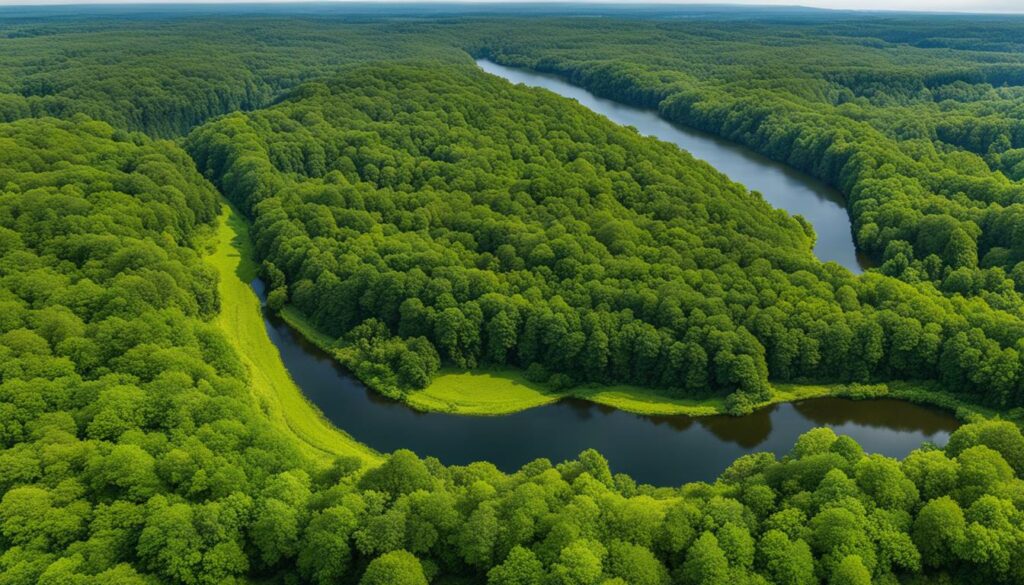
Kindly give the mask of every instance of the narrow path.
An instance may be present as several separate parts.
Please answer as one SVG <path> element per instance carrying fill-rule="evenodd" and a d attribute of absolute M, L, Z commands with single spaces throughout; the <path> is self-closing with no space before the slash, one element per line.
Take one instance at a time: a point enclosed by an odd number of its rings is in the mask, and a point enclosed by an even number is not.
<path fill-rule="evenodd" d="M 222 309 L 215 321 L 250 372 L 250 390 L 263 412 L 272 423 L 294 439 L 303 452 L 316 460 L 327 462 L 337 456 L 356 456 L 366 464 L 378 463 L 381 458 L 378 453 L 340 430 L 327 420 L 319 409 L 306 399 L 294 382 L 285 367 L 278 351 L 267 334 L 259 301 L 250 284 L 257 274 L 257 267 L 252 258 L 252 247 L 246 222 L 234 208 L 225 203 L 219 222 L 216 251 L 206 259 L 217 269 L 220 277 L 218 287 Z"/>

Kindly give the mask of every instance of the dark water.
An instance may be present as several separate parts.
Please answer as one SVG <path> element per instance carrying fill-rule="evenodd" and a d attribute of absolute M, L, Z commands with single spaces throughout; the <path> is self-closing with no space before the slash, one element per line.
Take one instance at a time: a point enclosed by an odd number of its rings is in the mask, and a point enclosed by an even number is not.
<path fill-rule="evenodd" d="M 855 439 L 868 451 L 901 458 L 927 440 L 943 446 L 959 422 L 945 411 L 894 400 L 855 401 L 827 398 L 773 406 L 742 417 L 641 416 L 573 398 L 511 415 L 492 417 L 477 417 L 435 413 L 421 413 L 369 390 L 329 356 L 310 343 L 280 319 L 265 310 L 264 319 L 270 338 L 279 349 L 283 362 L 304 394 L 324 412 L 328 419 L 360 441 L 384 453 L 407 447 L 422 456 L 435 456 L 448 465 L 486 460 L 509 472 L 536 458 L 547 458 L 556 463 L 574 457 L 587 448 L 595 448 L 608 459 L 613 472 L 626 472 L 640 482 L 665 486 L 714 479 L 738 456 L 757 451 L 771 451 L 780 456 L 788 452 L 799 435 L 817 426 L 828 426 Z M 252 286 L 263 299 L 263 283 L 257 280 Z"/>
<path fill-rule="evenodd" d="M 673 124 L 659 117 L 656 111 L 637 108 L 599 97 L 560 78 L 523 69 L 502 66 L 488 60 L 477 60 L 476 64 L 485 71 L 513 82 L 546 89 L 569 98 L 619 124 L 635 127 L 639 132 L 677 145 L 710 164 L 733 180 L 761 193 L 771 205 L 803 216 L 812 224 L 817 235 L 814 252 L 822 261 L 835 261 L 857 274 L 871 265 L 868 259 L 858 255 L 854 245 L 850 221 L 842 194 L 822 182 L 783 164 L 771 160 L 747 148 L 704 132 Z"/>

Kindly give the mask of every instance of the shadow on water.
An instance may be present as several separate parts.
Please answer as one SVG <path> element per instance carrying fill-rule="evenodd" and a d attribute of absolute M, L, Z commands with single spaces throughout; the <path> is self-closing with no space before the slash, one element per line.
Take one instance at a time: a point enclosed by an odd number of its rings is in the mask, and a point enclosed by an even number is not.
<path fill-rule="evenodd" d="M 868 401 L 852 401 L 833 398 L 823 398 L 794 403 L 794 407 L 802 415 L 818 424 L 839 428 L 850 425 L 858 425 L 900 431 L 910 431 L 919 430 L 927 434 L 933 434 L 955 430 L 956 425 L 950 426 L 949 413 L 939 408 L 919 405 L 895 399 L 876 399 Z"/>
<path fill-rule="evenodd" d="M 713 480 L 738 456 L 757 451 L 770 451 L 782 456 L 800 434 L 818 426 L 829 426 L 856 439 L 867 451 L 902 457 L 926 440 L 942 445 L 958 424 L 955 418 L 945 412 L 893 400 L 854 401 L 838 399 L 817 399 L 794 404 L 776 405 L 742 417 L 641 416 L 575 398 L 505 416 L 479 417 L 420 412 L 368 389 L 327 354 L 312 344 L 278 317 L 264 310 L 265 326 L 291 376 L 308 399 L 319 407 L 331 422 L 365 444 L 385 453 L 405 447 L 423 456 L 435 456 L 447 464 L 461 465 L 484 459 L 509 472 L 538 457 L 557 462 L 572 458 L 587 448 L 595 448 L 607 458 L 613 471 L 628 473 L 641 482 L 664 485 Z M 265 300 L 264 284 L 257 279 L 252 284 L 261 300 Z"/>

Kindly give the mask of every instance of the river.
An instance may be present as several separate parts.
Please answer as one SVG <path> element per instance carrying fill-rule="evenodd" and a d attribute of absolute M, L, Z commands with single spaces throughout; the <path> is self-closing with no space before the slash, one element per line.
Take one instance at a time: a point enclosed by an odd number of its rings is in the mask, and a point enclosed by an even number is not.
<path fill-rule="evenodd" d="M 853 239 L 850 221 L 842 194 L 830 186 L 784 164 L 776 162 L 745 147 L 702 131 L 673 124 L 661 118 L 656 111 L 634 107 L 599 97 L 558 77 L 523 69 L 504 66 L 485 59 L 475 61 L 482 70 L 512 82 L 543 88 L 571 99 L 621 125 L 633 126 L 642 134 L 675 144 L 700 159 L 704 160 L 731 179 L 759 193 L 773 206 L 801 215 L 813 225 L 817 236 L 814 252 L 823 261 L 835 261 L 855 273 L 860 273 L 871 265 L 869 260 L 857 252 Z"/>
<path fill-rule="evenodd" d="M 544 457 L 556 462 L 576 457 L 583 450 L 594 447 L 608 459 L 612 471 L 627 473 L 639 482 L 660 485 L 677 485 L 693 481 L 713 481 L 736 457 L 758 451 L 770 451 L 784 456 L 799 435 L 817 426 L 828 426 L 857 440 L 866 451 L 900 458 L 927 440 L 942 446 L 959 423 L 949 412 L 901 401 L 885 399 L 858 401 L 829 398 L 775 405 L 746 416 L 652 416 L 638 415 L 572 398 L 510 415 L 485 417 L 420 412 L 368 389 L 332 358 L 301 336 L 281 319 L 264 309 L 264 321 L 269 335 L 293 379 L 305 395 L 334 424 L 358 440 L 383 453 L 406 447 L 422 456 L 436 456 L 444 463 L 458 465 L 487 460 L 508 473 L 535 459 Z M 265 286 L 257 279 L 252 287 L 265 302 Z"/>
<path fill-rule="evenodd" d="M 437 413 L 423 413 L 371 391 L 331 358 L 271 313 L 264 311 L 265 326 L 285 365 L 302 391 L 332 422 L 358 440 L 384 453 L 407 447 L 422 456 L 435 456 L 446 464 L 458 465 L 487 460 L 507 472 L 539 457 L 557 462 L 573 458 L 588 447 L 599 450 L 608 460 L 613 472 L 627 473 L 639 482 L 674 486 L 693 481 L 712 481 L 737 457 L 757 451 L 770 451 L 781 457 L 790 450 L 799 434 L 823 425 L 854 438 L 866 451 L 900 458 L 927 441 L 943 446 L 959 423 L 949 412 L 888 398 L 862 401 L 829 398 L 775 405 L 741 417 L 642 416 L 572 398 L 507 416 L 477 417 Z M 543 87 L 571 98 L 619 123 L 636 127 L 639 131 L 679 145 L 747 187 L 759 191 L 772 204 L 803 215 L 813 224 L 818 236 L 815 252 L 822 260 L 833 260 L 856 272 L 862 271 L 851 238 L 849 221 L 838 193 L 821 183 L 737 145 L 663 121 L 655 113 L 604 100 L 556 78 L 478 61 L 482 69 L 514 81 Z M 264 285 L 258 279 L 252 286 L 264 301 Z"/>

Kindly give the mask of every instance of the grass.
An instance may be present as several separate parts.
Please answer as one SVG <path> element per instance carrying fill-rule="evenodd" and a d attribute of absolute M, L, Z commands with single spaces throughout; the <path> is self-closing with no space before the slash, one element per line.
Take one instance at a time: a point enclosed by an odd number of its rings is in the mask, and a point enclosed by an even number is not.
<path fill-rule="evenodd" d="M 316 407 L 306 399 L 289 375 L 266 331 L 258 299 L 250 286 L 257 272 L 246 222 L 236 210 L 225 204 L 217 232 L 217 246 L 206 260 L 216 268 L 220 277 L 218 287 L 222 309 L 215 322 L 249 370 L 249 386 L 255 401 L 273 425 L 292 438 L 301 451 L 315 460 L 326 463 L 338 456 L 354 456 L 371 465 L 381 461 L 380 455 L 331 424 Z"/>
<path fill-rule="evenodd" d="M 471 415 L 497 415 L 508 414 L 555 402 L 567 393 L 550 391 L 527 380 L 522 372 L 509 369 L 478 369 L 471 371 L 445 370 L 441 371 L 427 388 L 407 394 L 406 403 L 419 410 L 448 412 Z"/>
<path fill-rule="evenodd" d="M 651 415 L 673 415 L 706 416 L 726 413 L 724 396 L 716 396 L 701 398 L 674 398 L 665 396 L 655 389 L 625 385 L 613 386 L 589 386 L 575 389 L 572 394 L 577 397 L 630 412 Z M 773 384 L 773 394 L 771 399 L 756 406 L 762 408 L 774 404 L 828 396 L 837 394 L 836 387 L 828 385 Z"/>
<path fill-rule="evenodd" d="M 628 385 L 595 386 L 589 385 L 573 389 L 572 394 L 577 397 L 621 410 L 648 415 L 674 415 L 683 414 L 691 416 L 706 416 L 725 412 L 724 398 L 719 396 L 702 398 L 675 398 L 666 396 L 655 389 Z"/>

